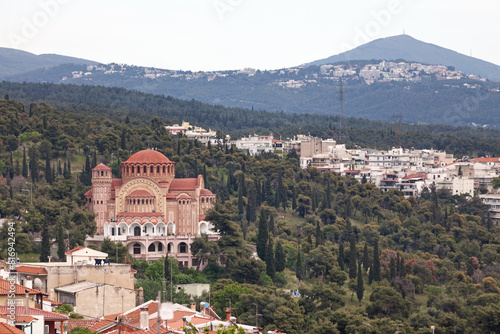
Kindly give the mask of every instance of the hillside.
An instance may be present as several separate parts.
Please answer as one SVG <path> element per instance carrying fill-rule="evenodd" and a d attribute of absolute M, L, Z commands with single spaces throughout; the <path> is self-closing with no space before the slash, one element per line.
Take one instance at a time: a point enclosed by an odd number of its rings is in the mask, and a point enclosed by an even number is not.
<path fill-rule="evenodd" d="M 390 121 L 393 115 L 401 113 L 405 123 L 437 124 L 499 127 L 500 123 L 500 83 L 483 80 L 443 66 L 416 65 L 375 61 L 358 61 L 345 64 L 302 67 L 268 71 L 247 70 L 243 71 L 199 72 L 165 70 L 114 64 L 89 67 L 84 65 L 65 65 L 33 71 L 10 77 L 13 82 L 43 82 L 120 87 L 153 94 L 166 95 L 187 100 L 195 99 L 205 103 L 260 110 L 338 115 L 339 77 L 344 79 L 345 115 L 383 121 Z"/>
<path fill-rule="evenodd" d="M 166 125 L 187 121 L 199 126 L 225 132 L 235 138 L 253 133 L 267 134 L 272 132 L 276 137 L 291 138 L 301 132 L 324 138 L 336 138 L 340 119 L 335 116 L 301 114 L 252 110 L 205 104 L 194 100 L 186 101 L 169 96 L 153 95 L 124 89 L 88 86 L 0 82 L 0 96 L 8 95 L 10 98 L 23 102 L 28 109 L 31 102 L 45 102 L 65 110 L 76 111 L 83 115 L 93 115 L 104 116 L 111 120 L 123 120 L 128 117 L 132 123 L 140 125 L 149 125 L 152 118 L 158 116 Z M 488 155 L 493 156 L 500 155 L 500 136 L 497 130 L 482 128 L 457 127 L 438 125 L 414 125 L 402 124 L 401 129 L 402 133 L 401 138 L 403 147 L 432 148 L 444 150 L 457 155 L 480 156 Z M 358 145 L 364 147 L 387 149 L 394 145 L 394 124 L 349 117 L 344 120 L 349 130 L 349 146 Z"/>
<path fill-rule="evenodd" d="M 84 59 L 53 54 L 45 54 L 37 55 L 25 51 L 8 48 L 0 47 L 0 80 L 4 79 L 10 76 L 19 74 L 38 69 L 47 68 L 64 64 L 74 64 L 78 65 L 83 64 L 97 64 L 97 62 Z"/>
<path fill-rule="evenodd" d="M 256 308 L 262 316 L 258 320 L 263 332 L 278 330 L 291 334 L 314 333 L 392 333 L 396 330 L 410 334 L 428 333 L 431 325 L 439 329 L 438 333 L 497 333 L 499 328 L 500 278 L 500 246 L 499 227 L 492 223 L 486 207 L 478 197 L 454 196 L 447 191 L 432 189 L 423 192 L 419 198 L 405 198 L 402 192 L 394 190 L 382 191 L 370 183 L 364 183 L 327 171 L 322 173 L 314 168 L 300 169 L 297 154 L 248 156 L 238 150 L 216 145 L 205 146 L 199 142 L 169 135 L 156 120 L 146 127 L 133 124 L 143 122 L 144 114 L 125 120 L 83 115 L 100 109 L 86 104 L 78 104 L 62 109 L 43 103 L 25 105 L 12 100 L 0 99 L 0 215 L 16 222 L 0 228 L 0 258 L 6 261 L 12 242 L 21 258 L 38 256 L 42 262 L 49 262 L 51 237 L 57 239 L 57 252 L 53 258 L 63 259 L 67 250 L 83 244 L 87 235 L 93 235 L 95 230 L 94 215 L 86 210 L 83 194 L 89 189 L 91 168 L 101 162 L 110 165 L 115 176 L 119 173 L 118 166 L 134 152 L 144 149 L 149 142 L 174 162 L 176 178 L 189 177 L 203 173 L 206 186 L 217 195 L 217 204 L 205 217 L 222 235 L 217 242 L 198 236 L 191 245 L 191 251 L 209 264 L 201 271 L 178 266 L 175 259 L 165 266 L 163 258 L 152 263 L 126 258 L 127 246 L 106 239 L 101 248 L 114 261 L 132 263 L 137 285 L 143 288 L 145 300 L 154 299 L 168 282 L 167 291 L 175 291 L 171 297 L 174 302 L 186 304 L 192 300 L 188 295 L 168 287 L 182 283 L 211 283 L 211 295 L 204 295 L 218 314 L 223 314 L 229 302 L 234 313 L 242 323 L 254 323 Z M 33 234 L 42 231 L 42 243 L 34 241 Z M 300 295 L 294 298 L 286 290 L 299 289 Z M 163 281 L 166 269 L 170 268 L 170 281 Z M 258 259 L 246 245 L 257 249 Z M 69 86 L 59 87 L 62 97 Z M 221 262 L 215 254 L 223 254 Z"/>
<path fill-rule="evenodd" d="M 317 65 L 330 64 L 339 62 L 374 59 L 391 60 L 401 59 L 403 60 L 429 64 L 451 66 L 455 67 L 458 70 L 470 74 L 475 74 L 490 80 L 500 81 L 500 66 L 472 57 L 432 44 L 420 41 L 408 35 L 399 35 L 386 38 L 381 38 L 362 45 L 354 49 L 324 59 L 313 61 L 306 65 Z"/>

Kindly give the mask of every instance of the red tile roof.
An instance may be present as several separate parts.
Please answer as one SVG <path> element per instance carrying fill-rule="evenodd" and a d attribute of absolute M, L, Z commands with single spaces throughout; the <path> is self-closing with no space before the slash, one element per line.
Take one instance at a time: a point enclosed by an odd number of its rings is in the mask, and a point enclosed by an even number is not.
<path fill-rule="evenodd" d="M 34 295 L 41 294 L 47 296 L 48 296 L 48 294 L 41 291 L 29 288 L 26 287 L 18 284 L 14 284 L 15 290 L 15 294 L 18 295 L 25 295 L 25 291 L 27 290 L 29 291 L 29 295 Z M 0 278 L 0 295 L 7 295 L 10 293 L 11 283 L 8 281 L 4 279 Z"/>
<path fill-rule="evenodd" d="M 420 178 L 427 179 L 427 174 L 412 174 L 408 175 L 404 177 L 402 178 L 406 180 L 409 179 Z"/>
<path fill-rule="evenodd" d="M 201 195 L 205 196 L 214 195 L 210 190 L 203 188 L 205 189 L 201 189 L 200 194 Z"/>
<path fill-rule="evenodd" d="M 199 185 L 198 178 L 184 178 L 182 179 L 176 179 L 172 180 L 169 190 L 170 191 L 191 190 L 193 190 Z"/>
<path fill-rule="evenodd" d="M 154 197 L 148 191 L 144 190 L 135 190 L 126 197 Z"/>
<path fill-rule="evenodd" d="M 68 316 L 63 314 L 52 312 L 46 311 L 39 309 L 30 307 L 28 311 L 28 313 L 26 313 L 25 308 L 25 306 L 16 306 L 16 311 L 15 309 L 16 316 L 19 315 L 31 315 L 29 316 L 37 315 L 43 315 L 45 320 L 68 320 L 69 318 Z M 0 306 L 0 312 L 7 312 L 7 306 Z"/>
<path fill-rule="evenodd" d="M 85 196 L 91 196 L 92 194 L 92 189 L 88 190 L 84 195 Z"/>
<path fill-rule="evenodd" d="M 27 273 L 37 275 L 46 275 L 48 274 L 45 268 L 34 267 L 24 266 L 19 266 L 16 268 L 18 273 Z"/>
<path fill-rule="evenodd" d="M 124 164 L 135 163 L 150 163 L 154 164 L 161 163 L 172 163 L 166 156 L 159 152 L 154 150 L 141 150 L 143 151 L 136 152 L 125 161 Z"/>
<path fill-rule="evenodd" d="M 184 193 L 185 194 L 182 194 L 177 198 L 182 199 L 190 199 L 192 198 L 188 195 Z"/>
<path fill-rule="evenodd" d="M 24 331 L 21 330 L 15 327 L 14 327 L 2 322 L 0 322 L 0 333 L 3 334 L 25 334 Z"/>
<path fill-rule="evenodd" d="M 163 215 L 162 213 L 154 212 L 122 212 L 117 215 L 117 217 L 163 217 Z"/>
<path fill-rule="evenodd" d="M 99 319 L 69 319 L 68 322 L 68 333 L 71 329 L 76 328 L 88 328 L 99 322 Z"/>
<path fill-rule="evenodd" d="M 93 168 L 92 170 L 110 170 L 112 169 L 104 164 L 100 163 L 100 164 Z"/>
<path fill-rule="evenodd" d="M 73 249 L 66 252 L 64 253 L 67 255 L 69 255 L 79 250 L 86 248 L 85 246 L 81 246 L 77 247 Z"/>
<path fill-rule="evenodd" d="M 496 157 L 481 157 L 483 158 L 479 158 L 473 159 L 473 162 L 478 163 L 498 162 L 500 162 L 500 158 Z"/>

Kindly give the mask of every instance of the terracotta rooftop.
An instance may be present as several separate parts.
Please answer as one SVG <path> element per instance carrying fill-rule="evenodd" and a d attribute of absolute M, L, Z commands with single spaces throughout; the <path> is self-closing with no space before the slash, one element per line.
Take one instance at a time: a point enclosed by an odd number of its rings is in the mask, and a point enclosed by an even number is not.
<path fill-rule="evenodd" d="M 163 217 L 163 214 L 158 212 L 122 212 L 117 215 L 117 217 Z"/>
<path fill-rule="evenodd" d="M 481 157 L 483 158 L 479 158 L 473 159 L 473 162 L 478 163 L 498 162 L 500 162 L 500 158 L 496 157 Z"/>
<path fill-rule="evenodd" d="M 184 193 L 185 194 L 181 194 L 178 198 L 179 199 L 190 199 L 192 198 L 188 195 Z"/>
<path fill-rule="evenodd" d="M 143 151 L 136 152 L 125 161 L 124 164 L 135 163 L 150 163 L 154 164 L 163 163 L 172 163 L 166 156 L 159 152 L 154 150 L 141 150 Z"/>
<path fill-rule="evenodd" d="M 19 266 L 16 268 L 18 273 L 27 273 L 37 275 L 46 275 L 48 274 L 45 268 L 32 267 L 24 266 Z"/>
<path fill-rule="evenodd" d="M 408 179 L 412 179 L 419 178 L 427 179 L 427 175 L 425 174 L 412 174 L 408 175 L 402 178 L 406 180 Z"/>
<path fill-rule="evenodd" d="M 176 179 L 172 180 L 169 190 L 170 191 L 191 190 L 193 190 L 199 185 L 198 178 L 184 178 L 182 179 Z"/>
<path fill-rule="evenodd" d="M 25 334 L 25 332 L 15 327 L 14 327 L 2 322 L 0 322 L 0 333 L 5 334 Z"/>
<path fill-rule="evenodd" d="M 26 313 L 25 308 L 25 306 L 16 306 L 16 307 L 15 311 L 16 315 L 28 315 L 32 316 L 37 315 L 43 315 L 45 320 L 68 320 L 69 318 L 68 316 L 63 314 L 52 312 L 46 311 L 39 309 L 30 307 L 28 311 L 28 313 Z M 0 306 L 0 312 L 7 312 L 7 306 Z"/>
<path fill-rule="evenodd" d="M 203 188 L 202 190 L 201 188 L 200 195 L 206 196 L 210 195 L 214 195 L 210 190 Z"/>
<path fill-rule="evenodd" d="M 86 248 L 85 246 L 81 246 L 77 247 L 73 249 L 66 252 L 64 253 L 67 255 L 69 255 L 79 250 Z"/>
<path fill-rule="evenodd" d="M 88 190 L 84 195 L 85 196 L 91 196 L 92 194 L 92 189 Z"/>
<path fill-rule="evenodd" d="M 102 163 L 100 163 L 100 164 L 93 168 L 92 170 L 109 170 L 107 171 L 111 170 L 111 168 Z"/>
<path fill-rule="evenodd" d="M 48 296 L 48 294 L 41 291 L 29 288 L 19 284 L 15 284 L 15 294 L 18 295 L 25 295 L 25 291 L 27 290 L 29 291 L 29 295 L 34 295 L 41 294 L 47 296 Z M 0 278 L 0 295 L 8 295 L 10 292 L 10 282 L 4 279 Z"/>
<path fill-rule="evenodd" d="M 144 190 L 135 190 L 126 197 L 154 197 L 148 191 Z"/>
<path fill-rule="evenodd" d="M 68 332 L 72 330 L 71 329 L 79 327 L 82 328 L 88 328 L 92 326 L 100 320 L 98 319 L 69 319 L 68 322 L 68 328 L 67 326 Z"/>

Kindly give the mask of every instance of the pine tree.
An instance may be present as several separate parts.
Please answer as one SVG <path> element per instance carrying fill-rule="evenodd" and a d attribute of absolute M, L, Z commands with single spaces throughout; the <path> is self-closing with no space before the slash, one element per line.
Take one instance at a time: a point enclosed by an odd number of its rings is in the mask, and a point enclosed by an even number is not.
<path fill-rule="evenodd" d="M 292 197 L 292 211 L 295 212 L 297 208 L 297 192 L 296 187 L 293 188 Z"/>
<path fill-rule="evenodd" d="M 276 244 L 275 251 L 275 256 L 276 272 L 283 272 L 285 269 L 286 262 L 286 258 L 281 242 L 278 240 Z"/>
<path fill-rule="evenodd" d="M 364 285 L 363 274 L 361 266 L 361 263 L 358 264 L 357 281 L 356 292 L 358 300 L 359 300 L 361 306 L 361 301 L 363 297 L 364 293 Z"/>
<path fill-rule="evenodd" d="M 69 157 L 68 156 L 67 163 L 67 173 L 63 176 L 67 179 L 70 179 L 71 177 L 71 162 Z"/>
<path fill-rule="evenodd" d="M 296 268 L 296 276 L 299 280 L 299 281 L 303 279 L 303 266 L 302 255 L 300 249 L 300 245 L 298 248 Z"/>
<path fill-rule="evenodd" d="M 43 230 L 42 233 L 41 250 L 40 259 L 41 262 L 47 262 L 49 261 L 50 251 L 50 241 L 49 230 L 48 225 L 45 225 Z"/>
<path fill-rule="evenodd" d="M 22 176 L 25 178 L 29 177 L 28 176 L 28 165 L 27 161 L 26 152 L 25 148 L 23 146 L 23 154 L 22 171 Z"/>
<path fill-rule="evenodd" d="M 257 253 L 260 259 L 265 260 L 266 258 L 266 252 L 267 242 L 269 238 L 268 225 L 266 214 L 263 208 L 260 211 L 260 216 L 258 228 L 257 243 Z"/>
<path fill-rule="evenodd" d="M 399 253 L 397 253 L 396 256 L 396 277 L 400 277 L 401 271 L 401 265 Z"/>
<path fill-rule="evenodd" d="M 368 269 L 370 266 L 370 260 L 368 252 L 368 247 L 366 241 L 364 245 L 363 256 L 363 266 L 365 270 L 369 270 Z"/>
<path fill-rule="evenodd" d="M 331 191 L 330 178 L 327 176 L 326 175 L 327 181 L 327 185 L 325 203 L 325 208 L 330 209 L 331 209 L 332 205 L 332 195 Z"/>
<path fill-rule="evenodd" d="M 57 235 L 57 243 L 58 247 L 57 252 L 59 260 L 59 261 L 64 262 L 65 260 L 65 246 L 64 235 L 64 231 L 62 223 L 58 223 L 57 230 L 58 228 Z"/>
<path fill-rule="evenodd" d="M 377 282 L 381 280 L 381 276 L 380 257 L 378 243 L 378 239 L 375 239 L 374 249 L 373 258 L 373 269 L 372 267 L 373 273 L 373 280 Z"/>
<path fill-rule="evenodd" d="M 349 278 L 352 279 L 356 278 L 356 267 L 357 261 L 356 246 L 356 242 L 354 233 L 351 233 L 350 242 L 349 266 Z"/>
<path fill-rule="evenodd" d="M 274 279 L 276 271 L 275 262 L 275 254 L 273 245 L 274 243 L 271 237 L 270 239 L 269 237 L 266 249 L 266 271 L 267 275 Z"/>
<path fill-rule="evenodd" d="M 337 258 L 338 262 L 339 265 L 342 270 L 344 270 L 345 261 L 344 246 L 343 242 L 340 242 L 339 249 L 339 253 Z"/>

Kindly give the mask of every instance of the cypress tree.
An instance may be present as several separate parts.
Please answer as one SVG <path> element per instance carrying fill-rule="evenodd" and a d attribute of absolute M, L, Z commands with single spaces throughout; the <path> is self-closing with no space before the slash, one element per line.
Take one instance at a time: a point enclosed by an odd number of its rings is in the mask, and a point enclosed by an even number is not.
<path fill-rule="evenodd" d="M 50 162 L 50 154 L 48 151 L 47 154 L 45 164 L 45 178 L 47 183 L 52 184 L 52 174 Z"/>
<path fill-rule="evenodd" d="M 292 198 L 292 211 L 295 212 L 297 208 L 297 192 L 296 187 L 293 187 Z"/>
<path fill-rule="evenodd" d="M 256 215 L 257 206 L 256 201 L 256 193 L 254 185 L 252 182 L 250 182 L 247 193 L 248 193 L 247 199 L 248 199 L 247 209 L 246 213 L 247 221 L 250 222 L 255 222 L 257 218 Z"/>
<path fill-rule="evenodd" d="M 64 234 L 64 230 L 62 224 L 63 223 L 58 223 L 57 230 L 58 228 L 57 235 L 57 243 L 58 247 L 57 252 L 59 260 L 60 261 L 65 261 L 65 249 Z"/>
<path fill-rule="evenodd" d="M 406 274 L 405 269 L 404 258 L 402 257 L 400 257 L 400 270 L 399 275 L 400 277 L 404 277 Z"/>
<path fill-rule="evenodd" d="M 389 267 L 390 280 L 392 280 L 396 278 L 396 270 L 397 270 L 396 266 L 396 262 L 394 257 L 391 257 Z"/>
<path fill-rule="evenodd" d="M 34 183 L 38 181 L 38 159 L 36 147 L 32 147 L 30 150 L 30 171 L 32 182 Z"/>
<path fill-rule="evenodd" d="M 367 243 L 364 244 L 363 257 L 363 266 L 365 270 L 369 270 L 368 269 L 370 266 L 370 261 L 368 252 L 368 248 Z"/>
<path fill-rule="evenodd" d="M 256 200 L 256 206 L 260 206 L 262 202 L 262 194 L 260 181 L 256 179 L 255 182 Z"/>
<path fill-rule="evenodd" d="M 299 280 L 299 281 L 303 279 L 303 268 L 302 257 L 300 249 L 300 245 L 298 248 L 297 260 L 296 267 L 296 276 Z"/>
<path fill-rule="evenodd" d="M 399 253 L 397 253 L 396 256 L 396 276 L 399 277 L 400 277 L 401 271 L 401 265 Z"/>
<path fill-rule="evenodd" d="M 325 200 L 325 206 L 327 209 L 331 209 L 332 203 L 332 196 L 331 191 L 330 178 L 327 176 L 326 175 L 327 181 L 326 197 Z"/>
<path fill-rule="evenodd" d="M 59 176 L 63 175 L 62 164 L 61 166 L 61 161 L 59 158 L 57 161 L 57 175 Z"/>
<path fill-rule="evenodd" d="M 269 220 L 268 225 L 270 234 L 274 236 L 275 234 L 275 227 L 274 216 L 272 213 L 269 218 Z"/>
<path fill-rule="evenodd" d="M 265 260 L 266 258 L 266 252 L 267 242 L 269 238 L 268 228 L 268 224 L 266 216 L 264 209 L 260 209 L 260 216 L 258 228 L 257 243 L 257 253 L 260 259 Z"/>
<path fill-rule="evenodd" d="M 363 297 L 364 293 L 364 284 L 363 275 L 361 267 L 361 263 L 358 264 L 357 281 L 356 292 L 358 300 L 359 300 L 361 306 L 361 301 Z"/>
<path fill-rule="evenodd" d="M 266 271 L 267 275 L 274 279 L 276 271 L 275 262 L 275 256 L 272 238 L 269 238 L 268 241 L 266 249 Z"/>
<path fill-rule="evenodd" d="M 349 278 L 353 279 L 356 278 L 356 262 L 357 258 L 356 253 L 356 242 L 354 233 L 351 233 L 350 242 L 349 266 Z"/>
<path fill-rule="evenodd" d="M 344 247 L 343 242 L 340 242 L 339 248 L 339 252 L 337 260 L 338 260 L 338 263 L 341 269 L 344 270 L 345 260 Z"/>
<path fill-rule="evenodd" d="M 286 258 L 281 242 L 278 240 L 276 244 L 275 251 L 275 256 L 276 272 L 283 272 L 285 269 L 286 262 Z"/>
<path fill-rule="evenodd" d="M 22 176 L 25 178 L 29 177 L 28 176 L 28 165 L 26 155 L 26 151 L 24 147 L 23 148 L 23 153 L 22 170 Z"/>
<path fill-rule="evenodd" d="M 91 168 L 95 168 L 97 165 L 97 155 L 96 151 L 93 151 L 93 153 L 91 163 Z"/>
<path fill-rule="evenodd" d="M 316 240 L 315 247 L 317 247 L 322 244 L 322 232 L 319 220 L 317 220 L 316 223 L 316 235 L 315 233 Z"/>
<path fill-rule="evenodd" d="M 70 158 L 68 156 L 67 163 L 67 175 L 65 175 L 65 178 L 69 179 L 70 177 L 71 179 L 71 173 L 72 171 Z"/>
<path fill-rule="evenodd" d="M 50 251 L 50 239 L 48 225 L 46 224 L 42 232 L 41 250 L 40 259 L 41 262 L 47 262 L 49 261 Z"/>
<path fill-rule="evenodd" d="M 238 213 L 240 216 L 240 217 L 242 216 L 244 212 L 244 208 L 243 193 L 241 185 L 240 186 L 238 190 Z M 248 216 L 247 219 L 248 221 Z"/>
<path fill-rule="evenodd" d="M 373 280 L 377 281 L 377 282 L 381 280 L 381 276 L 380 257 L 378 243 L 378 239 L 375 240 L 375 241 L 373 257 L 373 269 L 372 267 L 373 273 Z"/>

